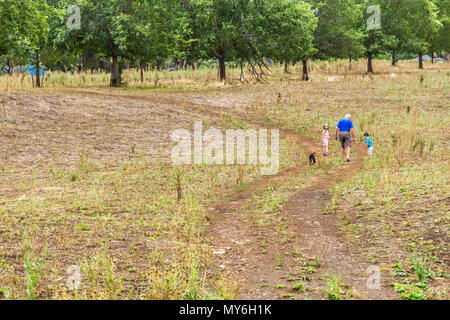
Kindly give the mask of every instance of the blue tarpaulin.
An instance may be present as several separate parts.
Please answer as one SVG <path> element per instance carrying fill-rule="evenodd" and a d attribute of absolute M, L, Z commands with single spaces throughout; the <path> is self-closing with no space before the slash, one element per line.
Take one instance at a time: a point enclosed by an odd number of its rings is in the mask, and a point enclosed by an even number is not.
<path fill-rule="evenodd" d="M 29 75 L 37 76 L 36 75 L 36 69 L 35 65 L 33 65 L 29 64 L 27 70 Z M 40 72 L 40 76 L 43 76 L 45 73 L 45 69 L 44 71 L 41 67 Z"/>

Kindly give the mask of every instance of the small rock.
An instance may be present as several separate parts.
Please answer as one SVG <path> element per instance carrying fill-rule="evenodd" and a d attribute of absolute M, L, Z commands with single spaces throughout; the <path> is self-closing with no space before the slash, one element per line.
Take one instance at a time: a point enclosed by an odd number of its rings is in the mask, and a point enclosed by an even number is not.
<path fill-rule="evenodd" d="M 333 76 L 332 77 L 328 77 L 328 82 L 336 82 L 337 78 Z"/>

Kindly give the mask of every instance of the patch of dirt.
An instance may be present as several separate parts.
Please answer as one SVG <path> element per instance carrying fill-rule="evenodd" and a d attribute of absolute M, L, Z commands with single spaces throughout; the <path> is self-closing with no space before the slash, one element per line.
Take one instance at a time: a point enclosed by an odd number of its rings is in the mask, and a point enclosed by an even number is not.
<path fill-rule="evenodd" d="M 90 160 L 99 160 L 103 163 L 110 163 L 130 157 L 130 152 L 153 157 L 170 158 L 170 132 L 175 129 L 186 127 L 186 123 L 192 123 L 202 115 L 188 109 L 181 109 L 169 103 L 165 104 L 157 100 L 141 100 L 105 93 L 101 95 L 94 92 L 80 90 L 75 93 L 68 91 L 25 94 L 13 94 L 4 101 L 5 119 L 0 118 L 0 159 L 5 167 L 33 168 L 42 165 L 72 165 L 78 163 L 81 156 L 86 156 Z"/>
<path fill-rule="evenodd" d="M 253 227 L 251 217 L 245 207 L 252 196 L 264 193 L 269 184 L 283 184 L 286 179 L 301 176 L 307 168 L 303 164 L 274 176 L 258 179 L 245 189 L 227 196 L 226 200 L 215 204 L 211 214 L 212 220 L 206 231 L 214 254 L 209 276 L 222 272 L 230 274 L 240 285 L 239 299 L 280 299 L 293 284 L 288 279 L 307 275 L 312 281 L 305 281 L 306 292 L 293 294 L 298 298 L 326 299 L 327 280 L 323 277 L 330 274 L 339 275 L 346 285 L 346 290 L 354 290 L 358 299 L 393 299 L 398 298 L 384 281 L 380 290 L 367 290 L 366 285 L 368 264 L 360 261 L 361 257 L 351 250 L 340 237 L 336 225 L 339 218 L 335 215 L 322 215 L 330 196 L 327 188 L 333 183 L 351 176 L 363 163 L 363 151 L 357 146 L 352 163 L 341 166 L 327 175 L 315 176 L 302 188 L 293 193 L 283 206 L 281 216 L 287 226 L 286 232 L 292 234 L 295 241 L 280 244 L 276 227 Z M 168 141 L 168 133 L 173 129 L 186 127 L 186 122 L 201 119 L 205 116 L 216 119 L 230 112 L 224 99 L 216 100 L 209 96 L 204 99 L 198 93 L 192 101 L 184 95 L 150 94 L 134 95 L 91 90 L 74 90 L 66 92 L 42 95 L 41 100 L 37 101 L 35 95 L 23 96 L 19 99 L 14 98 L 7 102 L 7 126 L 0 129 L 0 150 L 8 166 L 10 161 L 16 165 L 31 167 L 45 159 L 71 164 L 77 161 L 81 153 L 106 161 L 129 156 L 130 145 L 136 144 L 138 150 L 148 155 L 158 155 L 167 145 L 161 146 L 161 150 L 151 150 L 162 141 Z M 293 137 L 304 150 L 311 152 L 321 150 L 320 146 L 311 139 L 290 131 L 280 130 L 281 134 Z M 303 262 L 313 258 L 321 260 L 311 274 L 301 269 Z M 233 107 L 245 106 L 256 92 L 245 98 L 234 96 Z M 241 117 L 253 124 L 268 128 L 260 119 L 248 119 L 249 115 L 243 112 L 233 117 Z M 295 260 L 293 256 L 285 255 L 297 251 L 302 260 Z M 261 253 L 260 242 L 266 242 L 265 253 Z M 84 100 L 79 97 L 90 96 Z M 234 95 L 231 89 L 228 95 Z M 277 287 L 283 285 L 286 289 Z"/>
<path fill-rule="evenodd" d="M 381 290 L 369 290 L 366 283 L 370 274 L 366 273 L 369 264 L 361 261 L 357 254 L 351 251 L 339 236 L 336 225 L 338 216 L 322 214 L 330 197 L 328 190 L 330 183 L 339 181 L 349 176 L 362 165 L 361 149 L 351 164 L 346 164 L 331 173 L 333 177 L 325 176 L 317 177 L 301 190 L 295 193 L 282 208 L 282 215 L 288 226 L 288 232 L 295 235 L 296 242 L 281 246 L 276 231 L 271 228 L 258 228 L 252 227 L 242 208 L 249 197 L 248 190 L 255 194 L 265 190 L 263 186 L 281 180 L 287 175 L 301 175 L 302 167 L 261 181 L 255 186 L 250 186 L 246 191 L 234 193 L 231 200 L 220 203 L 216 206 L 213 222 L 210 226 L 207 233 L 214 247 L 224 249 L 223 254 L 217 256 L 214 262 L 217 271 L 224 268 L 240 282 L 240 299 L 280 299 L 287 290 L 276 287 L 284 285 L 287 289 L 295 283 L 287 280 L 299 278 L 301 266 L 292 262 L 292 258 L 283 253 L 299 250 L 305 259 L 318 258 L 320 265 L 313 274 L 306 274 L 313 280 L 306 283 L 307 291 L 301 294 L 289 291 L 299 298 L 326 299 L 324 290 L 327 286 L 326 276 L 331 274 L 340 276 L 346 285 L 347 290 L 351 289 L 356 293 L 355 298 L 368 299 L 393 299 L 398 298 L 388 286 L 388 283 L 382 283 Z M 265 254 L 261 253 L 260 241 L 266 242 Z M 278 262 L 280 254 L 284 256 L 282 264 Z M 300 138 L 306 143 L 312 143 L 304 138 Z"/>
<path fill-rule="evenodd" d="M 397 299 L 398 295 L 389 287 L 389 275 L 382 273 L 380 289 L 372 290 L 367 288 L 367 281 L 370 274 L 366 272 L 370 264 L 364 261 L 364 257 L 355 253 L 341 238 L 337 229 L 338 216 L 322 214 L 330 197 L 328 190 L 329 186 L 350 176 L 362 166 L 364 151 L 361 145 L 357 145 L 353 152 L 353 162 L 341 166 L 327 175 L 313 177 L 306 186 L 293 194 L 284 205 L 281 214 L 288 226 L 288 232 L 294 235 L 295 241 L 282 246 L 277 238 L 277 231 L 270 227 L 254 227 L 251 222 L 251 218 L 245 207 L 251 197 L 263 193 L 269 184 L 282 183 L 288 177 L 300 177 L 307 167 L 301 165 L 277 175 L 263 178 L 255 181 L 244 189 L 228 195 L 227 200 L 215 204 L 211 212 L 212 220 L 205 233 L 213 249 L 214 258 L 210 267 L 210 276 L 223 272 L 228 274 L 239 283 L 239 299 L 281 299 L 284 292 L 292 293 L 298 298 L 326 299 L 327 281 L 325 277 L 332 274 L 341 277 L 345 285 L 344 290 L 354 292 L 354 298 L 365 299 Z M 232 111 L 222 103 L 212 103 L 215 99 L 195 95 L 195 99 L 172 95 L 150 95 L 134 96 L 129 98 L 150 101 L 156 99 L 161 103 L 175 105 L 216 119 Z M 307 274 L 311 281 L 306 282 L 306 292 L 301 293 L 289 291 L 289 287 L 296 283 L 287 280 L 306 275 L 299 264 L 283 254 L 298 250 L 304 259 L 319 258 L 321 267 L 316 267 L 313 274 Z M 251 104 L 250 99 L 256 94 L 250 91 L 246 100 L 233 95 L 234 89 L 230 89 L 227 95 L 233 97 L 233 115 L 259 127 L 274 128 L 264 124 L 262 119 L 250 118 L 245 112 L 246 106 Z M 299 145 L 309 153 L 320 152 L 321 146 L 309 138 L 293 132 L 280 129 L 280 134 L 294 137 Z M 260 242 L 266 242 L 265 254 L 261 253 Z M 280 253 L 283 255 L 281 267 L 278 262 Z M 236 107 L 241 107 L 242 112 L 236 113 Z M 286 289 L 276 287 L 284 285 Z"/>
<path fill-rule="evenodd" d="M 299 298 L 326 299 L 327 281 L 325 277 L 332 274 L 341 277 L 345 285 L 345 290 L 354 292 L 354 298 L 365 299 L 397 299 L 398 295 L 389 287 L 389 274 L 382 273 L 381 288 L 372 290 L 367 288 L 367 281 L 370 275 L 367 271 L 370 264 L 364 261 L 364 257 L 355 253 L 340 236 L 337 227 L 339 217 L 335 215 L 322 215 L 330 198 L 328 190 L 329 186 L 350 176 L 362 166 L 365 153 L 362 146 L 357 144 L 353 151 L 353 162 L 344 165 L 326 175 L 313 177 L 306 186 L 292 195 L 283 207 L 281 214 L 288 226 L 288 232 L 294 235 L 295 241 L 282 246 L 277 238 L 277 231 L 270 227 L 254 227 L 251 222 L 251 218 L 245 207 L 251 197 L 263 193 L 269 184 L 280 184 L 288 177 L 300 177 L 307 168 L 303 164 L 274 176 L 262 178 L 255 181 L 244 189 L 228 195 L 226 200 L 215 204 L 211 212 L 212 220 L 206 231 L 206 236 L 210 241 L 214 257 L 210 271 L 210 276 L 225 272 L 238 282 L 240 288 L 239 299 L 280 299 L 287 290 L 276 287 L 284 285 L 287 289 L 294 284 L 288 280 L 299 278 L 301 268 L 292 258 L 284 256 L 280 267 L 277 261 L 280 254 L 299 250 L 303 259 L 319 258 L 321 267 L 316 267 L 313 274 L 307 276 L 312 280 L 305 283 L 307 290 L 303 293 L 288 291 Z M 216 118 L 227 114 L 230 108 L 223 108 L 223 104 L 210 104 L 211 98 L 201 98 L 181 100 L 175 95 L 157 97 L 162 102 L 184 107 Z M 287 130 L 280 130 L 280 134 L 294 137 L 299 145 L 308 152 L 320 152 L 321 146 L 309 138 Z M 234 118 L 242 118 L 254 125 L 267 128 L 273 128 L 263 124 L 261 119 L 249 119 L 245 112 L 236 113 L 234 108 L 233 113 Z M 234 97 L 236 104 L 244 110 L 247 103 L 238 97 Z M 265 254 L 261 253 L 260 242 L 266 242 Z M 136 98 L 146 100 L 155 97 L 141 96 Z"/>

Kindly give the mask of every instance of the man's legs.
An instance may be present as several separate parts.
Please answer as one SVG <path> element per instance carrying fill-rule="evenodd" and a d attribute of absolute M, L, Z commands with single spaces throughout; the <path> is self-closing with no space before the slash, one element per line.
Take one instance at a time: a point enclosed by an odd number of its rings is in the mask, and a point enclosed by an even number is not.
<path fill-rule="evenodd" d="M 346 134 L 346 133 L 344 134 L 340 134 L 340 140 L 342 148 L 342 153 L 343 161 L 349 161 L 351 149 L 351 138 L 350 133 Z"/>

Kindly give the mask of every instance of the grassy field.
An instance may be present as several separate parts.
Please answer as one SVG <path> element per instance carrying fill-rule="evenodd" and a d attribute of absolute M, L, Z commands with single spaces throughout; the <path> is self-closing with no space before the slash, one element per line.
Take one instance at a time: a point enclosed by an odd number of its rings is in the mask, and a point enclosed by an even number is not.
<path fill-rule="evenodd" d="M 122 80 L 126 88 L 137 89 L 159 89 L 164 91 L 201 89 L 206 90 L 225 88 L 232 86 L 241 86 L 256 83 L 244 68 L 244 77 L 247 82 L 241 83 L 241 69 L 230 65 L 227 69 L 227 81 L 223 83 L 218 81 L 218 67 L 202 67 L 196 70 L 181 70 L 150 71 L 144 72 L 144 81 L 141 83 L 140 70 L 124 70 Z M 41 80 L 43 88 L 107 88 L 110 83 L 110 74 L 100 71 L 73 73 L 54 72 L 48 71 Z M 350 80 L 352 76 L 365 74 L 367 67 L 367 60 L 361 59 L 353 62 L 350 70 L 348 60 L 339 60 L 335 62 L 319 61 L 313 61 L 309 63 L 309 70 L 314 81 L 321 81 L 334 82 L 342 78 Z M 414 74 L 419 72 L 416 61 L 400 61 L 394 68 L 386 61 L 374 61 L 373 65 L 376 73 L 396 76 L 396 73 Z M 0 88 L 4 90 L 33 90 L 33 82 L 31 77 L 23 73 L 16 73 L 11 77 L 4 76 L 0 77 Z M 289 67 L 288 74 L 284 73 L 284 66 L 275 64 L 266 73 L 271 82 L 278 81 L 297 81 L 302 71 L 301 63 Z M 438 72 L 446 69 L 443 65 L 424 62 L 428 71 Z"/>
<path fill-rule="evenodd" d="M 425 71 L 418 72 L 414 62 L 401 62 L 394 68 L 385 61 L 375 61 L 374 68 L 378 74 L 364 75 L 365 61 L 354 62 L 350 72 L 346 61 L 311 63 L 311 82 L 299 82 L 300 66 L 293 66 L 287 75 L 277 66 L 266 84 L 242 84 L 239 80 L 240 70 L 231 69 L 227 84 L 217 83 L 217 70 L 209 69 L 169 72 L 147 72 L 142 84 L 137 71 L 125 71 L 126 88 L 114 90 L 108 88 L 109 74 L 47 74 L 43 89 L 32 89 L 30 77 L 19 75 L 0 77 L 0 291 L 0 299 L 233 299 L 258 295 L 265 290 L 278 298 L 351 299 L 368 297 L 358 283 L 347 284 L 351 276 L 345 268 L 335 268 L 331 275 L 333 257 L 321 257 L 298 245 L 297 240 L 310 233 L 308 207 L 319 210 L 318 216 L 338 233 L 335 242 L 345 246 L 360 262 L 381 267 L 383 291 L 377 298 L 448 299 L 449 275 L 448 245 L 450 208 L 448 164 L 450 64 L 425 64 Z M 281 128 L 280 174 L 273 178 L 261 178 L 257 166 L 174 166 L 170 160 L 170 131 L 181 128 L 192 130 L 194 121 L 203 120 L 203 128 Z M 363 150 L 363 133 L 368 130 L 375 143 L 374 159 L 363 158 L 363 151 L 354 150 L 362 163 L 336 180 L 332 172 L 346 170 L 341 160 L 337 143 L 331 145 L 331 158 L 321 158 L 317 166 L 309 167 L 307 157 L 310 152 L 320 152 L 321 128 L 325 121 L 332 127 L 347 113 L 353 114 L 359 149 Z M 261 254 L 278 270 L 296 274 L 262 284 L 251 268 L 261 263 Z M 306 188 L 311 185 L 319 187 L 331 195 L 322 205 L 297 205 L 296 197 L 308 203 Z M 230 260 L 239 260 L 241 247 L 225 244 L 231 239 L 248 242 L 249 252 L 242 267 L 234 267 Z M 74 275 L 69 266 L 80 267 L 83 282 L 79 289 L 71 290 L 67 282 Z M 224 218 L 219 226 L 236 226 L 236 231 L 218 228 L 218 206 L 226 213 L 235 212 L 237 218 Z M 290 222 L 294 211 L 306 221 L 298 227 Z M 223 250 L 236 251 L 227 258 Z M 258 292 L 246 293 L 250 287 L 256 287 Z"/>
<path fill-rule="evenodd" d="M 337 84 L 312 85 L 302 90 L 302 96 L 294 95 L 296 89 L 289 86 L 278 88 L 287 97 L 285 102 L 264 102 L 265 96 L 255 107 L 270 123 L 276 119 L 276 125 L 292 129 L 303 127 L 319 128 L 323 122 L 333 123 L 345 113 L 350 112 L 356 125 L 357 136 L 363 141 L 363 133 L 368 130 L 374 141 L 376 151 L 373 160 L 366 160 L 363 167 L 353 178 L 330 187 L 333 196 L 329 204 L 329 214 L 337 214 L 340 218 L 339 229 L 344 239 L 354 247 L 355 252 L 362 252 L 370 263 L 380 264 L 382 269 L 391 271 L 395 276 L 391 284 L 403 298 L 447 298 L 449 256 L 448 252 L 449 220 L 449 177 L 448 173 L 449 103 L 449 73 L 448 69 L 437 73 L 429 73 L 423 76 L 423 82 L 419 75 L 403 75 L 394 78 L 379 76 L 367 81 L 341 81 Z M 319 133 L 309 129 L 306 133 L 319 139 Z"/>

